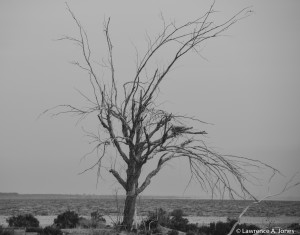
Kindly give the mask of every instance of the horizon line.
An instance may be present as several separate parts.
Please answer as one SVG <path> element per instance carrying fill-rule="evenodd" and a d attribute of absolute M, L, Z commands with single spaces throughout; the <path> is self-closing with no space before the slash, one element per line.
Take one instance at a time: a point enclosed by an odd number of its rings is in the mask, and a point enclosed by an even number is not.
<path fill-rule="evenodd" d="M 88 196 L 97 197 L 114 197 L 117 195 L 113 194 L 100 194 L 80 193 L 29 193 L 9 192 L 0 192 L 0 196 L 7 196 L 11 195 L 20 196 L 28 196 L 30 195 L 35 196 L 33 195 L 40 196 L 73 196 L 90 197 Z M 209 200 L 247 200 L 251 201 L 254 199 L 241 199 L 221 198 L 214 198 L 202 196 L 192 195 L 153 195 L 149 194 L 147 195 L 140 195 L 140 197 L 149 197 L 162 198 L 169 199 L 167 198 L 186 199 L 190 199 Z M 280 197 L 266 199 L 266 201 L 300 201 L 300 197 L 292 196 L 282 197 L 278 196 Z M 123 197 L 127 195 L 123 194 L 119 194 L 116 196 L 120 196 Z"/>

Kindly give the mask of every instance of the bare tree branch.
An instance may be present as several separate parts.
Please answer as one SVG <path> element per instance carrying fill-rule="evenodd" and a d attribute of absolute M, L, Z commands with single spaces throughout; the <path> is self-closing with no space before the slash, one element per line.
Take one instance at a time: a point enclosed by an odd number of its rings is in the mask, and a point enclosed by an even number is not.
<path fill-rule="evenodd" d="M 99 63 L 111 72 L 108 81 L 97 75 L 94 68 L 90 44 L 87 33 L 68 5 L 66 6 L 78 29 L 78 37 L 64 36 L 57 40 L 67 40 L 79 46 L 84 62 L 72 61 L 74 65 L 87 72 L 93 95 L 92 99 L 79 92 L 88 103 L 87 107 L 81 108 L 71 105 L 59 105 L 50 111 L 56 110 L 53 115 L 70 114 L 83 118 L 92 114 L 96 114 L 99 121 L 99 127 L 102 137 L 88 133 L 96 147 L 92 152 L 103 151 L 96 163 L 83 172 L 98 166 L 98 176 L 104 158 L 109 158 L 108 151 L 115 150 L 117 154 L 116 158 L 120 164 L 124 164 L 126 169 L 126 179 L 121 177 L 118 171 L 113 166 L 109 171 L 125 189 L 127 195 L 124 212 L 124 224 L 131 226 L 133 213 L 132 205 L 135 205 L 137 195 L 143 192 L 150 183 L 152 178 L 157 175 L 166 163 L 178 158 L 187 159 L 191 175 L 190 180 L 196 180 L 204 190 L 223 196 L 227 193 L 231 197 L 242 197 L 249 196 L 254 197 L 245 185 L 252 176 L 250 169 L 264 167 L 278 173 L 276 169 L 262 162 L 242 157 L 220 154 L 207 147 L 202 136 L 208 134 L 199 125 L 207 123 L 196 118 L 178 114 L 175 115 L 159 108 L 156 99 L 159 94 L 161 85 L 176 63 L 190 53 L 200 53 L 201 45 L 206 41 L 220 36 L 232 26 L 241 20 L 251 15 L 251 8 L 245 8 L 218 24 L 211 18 L 215 15 L 214 2 L 205 14 L 195 19 L 179 25 L 174 22 L 166 22 L 162 15 L 163 29 L 156 37 L 151 37 L 146 33 L 147 48 L 142 57 L 136 50 L 136 70 L 131 79 L 120 85 L 123 91 L 118 90 L 114 63 L 113 46 L 110 34 L 111 19 L 109 17 L 104 23 L 104 31 L 108 52 L 108 56 Z M 143 182 L 139 182 L 141 173 L 149 160 L 157 161 L 156 167 L 148 174 Z M 153 66 L 153 62 L 161 56 L 161 52 L 170 46 L 174 52 L 166 56 L 166 63 L 161 66 Z M 240 188 L 236 189 L 232 184 L 233 179 Z"/>
<path fill-rule="evenodd" d="M 232 234 L 237 226 L 239 223 L 240 225 L 240 221 L 243 216 L 251 206 L 261 203 L 261 202 L 270 198 L 272 198 L 280 195 L 287 191 L 300 185 L 300 182 L 298 182 L 291 184 L 295 177 L 299 172 L 297 172 L 297 173 L 293 175 L 287 183 L 286 183 L 281 191 L 275 194 L 269 195 L 266 196 L 258 200 L 256 200 L 250 204 L 246 207 L 245 207 L 243 211 L 239 214 L 238 219 L 231 229 L 228 235 L 232 235 Z"/>
<path fill-rule="evenodd" d="M 113 169 L 112 168 L 109 172 L 113 174 L 114 176 L 123 187 L 126 191 L 126 183 L 121 177 L 118 172 Z"/>

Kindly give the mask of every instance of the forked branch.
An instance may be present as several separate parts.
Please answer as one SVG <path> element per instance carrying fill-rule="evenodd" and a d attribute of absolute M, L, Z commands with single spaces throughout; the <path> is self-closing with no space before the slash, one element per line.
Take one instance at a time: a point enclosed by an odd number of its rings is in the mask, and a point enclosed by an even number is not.
<path fill-rule="evenodd" d="M 213 3 L 205 14 L 195 19 L 179 25 L 174 22 L 166 22 L 163 18 L 163 30 L 154 38 L 148 36 L 148 46 L 143 56 L 138 58 L 136 70 L 129 80 L 122 85 L 120 92 L 114 64 L 113 45 L 110 34 L 111 18 L 104 22 L 104 34 L 108 51 L 107 59 L 101 61 L 104 68 L 110 70 L 110 76 L 106 78 L 101 78 L 95 72 L 91 49 L 86 31 L 67 4 L 67 9 L 73 18 L 78 29 L 78 37 L 65 36 L 60 39 L 73 42 L 80 47 L 83 58 L 83 63 L 74 60 L 73 64 L 88 73 L 93 95 L 93 99 L 83 96 L 88 102 L 88 107 L 78 108 L 72 105 L 62 105 L 63 111 L 59 110 L 56 114 L 68 113 L 78 115 L 83 118 L 91 114 L 96 114 L 99 121 L 99 128 L 105 142 L 94 142 L 106 153 L 115 151 L 118 161 L 126 165 L 127 179 L 123 179 L 115 169 L 108 170 L 127 191 L 127 182 L 131 180 L 137 185 L 135 195 L 139 194 L 150 184 L 151 180 L 162 168 L 166 163 L 176 158 L 185 158 L 188 162 L 191 175 L 191 179 L 196 179 L 204 189 L 219 192 L 222 196 L 226 191 L 232 197 L 241 197 L 252 194 L 246 188 L 245 183 L 251 175 L 245 168 L 265 167 L 277 172 L 274 168 L 259 161 L 241 157 L 236 157 L 217 153 L 207 146 L 203 140 L 203 136 L 207 134 L 199 125 L 205 123 L 198 119 L 182 115 L 175 115 L 163 109 L 159 109 L 155 98 L 160 92 L 159 88 L 176 63 L 190 53 L 194 52 L 200 54 L 201 45 L 206 41 L 219 36 L 236 23 L 252 14 L 251 8 L 245 8 L 218 24 L 212 19 L 215 13 Z M 157 160 L 157 165 L 146 177 L 142 183 L 137 181 L 143 168 L 150 160 Z M 162 52 L 171 46 L 173 53 L 166 55 L 165 64 L 161 66 L 153 65 L 156 59 L 160 57 Z M 240 193 L 232 186 L 232 178 L 239 184 Z M 111 158 L 110 154 L 104 154 L 96 164 L 100 165 L 103 158 Z M 133 176 L 137 178 L 133 180 Z"/>

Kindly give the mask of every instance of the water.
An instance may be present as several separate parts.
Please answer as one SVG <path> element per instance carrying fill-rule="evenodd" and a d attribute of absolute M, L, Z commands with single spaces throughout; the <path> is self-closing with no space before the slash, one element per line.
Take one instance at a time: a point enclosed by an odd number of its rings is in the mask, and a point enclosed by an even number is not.
<path fill-rule="evenodd" d="M 67 210 L 72 210 L 83 216 L 89 216 L 90 213 L 98 209 L 105 215 L 111 215 L 121 213 L 123 209 L 124 201 L 124 197 L 117 200 L 114 196 L 87 196 L 53 195 L 17 195 L 19 196 L 0 197 L 0 216 L 9 216 L 24 213 L 30 213 L 37 216 L 48 216 L 57 215 Z M 214 200 L 167 198 L 145 197 L 147 198 L 140 198 L 137 203 L 138 215 L 147 215 L 149 211 L 153 211 L 158 208 L 162 208 L 167 211 L 171 211 L 175 209 L 182 209 L 186 216 L 215 217 L 236 217 L 242 212 L 245 207 L 252 203 L 251 201 L 229 200 Z M 268 217 L 291 216 L 300 218 L 300 201 L 264 201 L 259 204 L 251 206 L 244 216 L 253 217 Z"/>

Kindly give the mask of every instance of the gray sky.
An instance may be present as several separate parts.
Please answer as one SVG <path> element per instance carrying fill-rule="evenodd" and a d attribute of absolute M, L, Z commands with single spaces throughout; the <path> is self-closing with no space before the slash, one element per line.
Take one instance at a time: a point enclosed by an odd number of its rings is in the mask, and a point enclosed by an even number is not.
<path fill-rule="evenodd" d="M 207 60 L 195 55 L 190 55 L 180 61 L 162 86 L 161 100 L 166 102 L 162 105 L 169 111 L 196 116 L 202 120 L 215 124 L 202 127 L 210 134 L 205 141 L 222 153 L 229 153 L 259 159 L 279 169 L 287 177 L 276 177 L 270 187 L 271 192 L 277 193 L 293 174 L 300 170 L 300 110 L 299 106 L 300 96 L 300 19 L 299 15 L 300 1 L 267 0 L 261 1 L 219 0 L 214 7 L 221 12 L 216 17 L 217 22 L 227 18 L 245 6 L 253 5 L 254 15 L 233 26 L 226 34 L 228 36 L 209 41 L 202 46 L 202 54 Z M 79 49 L 69 42 L 57 42 L 53 40 L 65 35 L 77 36 L 77 30 L 62 1 L 33 1 L 0 0 L 0 105 L 1 109 L 0 124 L 0 191 L 26 193 L 84 193 L 111 194 L 118 185 L 110 175 L 104 174 L 105 178 L 96 188 L 96 172 L 92 171 L 83 175 L 77 175 L 94 161 L 93 157 L 80 161 L 81 157 L 91 149 L 81 127 L 92 130 L 97 126 L 96 118 L 91 118 L 76 125 L 76 120 L 66 116 L 55 118 L 44 116 L 36 121 L 37 116 L 47 108 L 66 103 L 75 104 L 83 102 L 75 87 L 87 93 L 91 91 L 86 75 L 68 62 L 74 60 L 79 60 L 81 55 Z M 111 16 L 111 34 L 116 56 L 115 65 L 120 83 L 132 78 L 135 67 L 135 58 L 134 43 L 141 53 L 146 49 L 145 33 L 155 36 L 162 26 L 158 16 L 161 11 L 167 21 L 175 19 L 179 24 L 201 15 L 208 9 L 212 1 L 170 1 L 85 1 L 73 0 L 68 2 L 71 8 L 86 29 L 93 49 L 94 57 L 98 61 L 106 56 L 105 40 L 103 36 L 102 25 L 104 17 Z M 162 195 L 182 195 L 188 179 L 188 168 L 182 168 L 180 162 L 174 162 L 163 170 L 153 181 L 144 194 Z M 184 194 L 205 196 L 195 183 Z M 300 188 L 285 193 L 283 197 L 296 197 L 300 195 Z M 266 187 L 253 188 L 255 194 L 262 196 L 267 194 Z"/>

